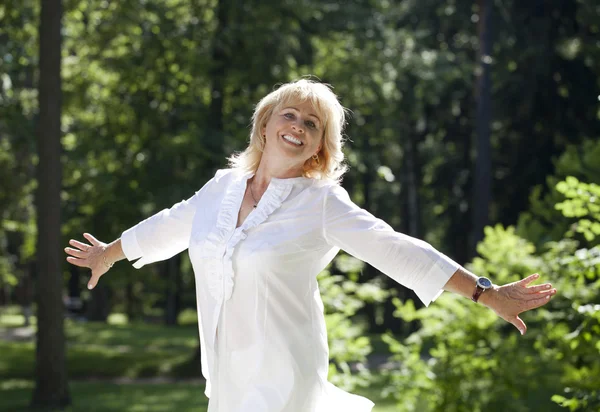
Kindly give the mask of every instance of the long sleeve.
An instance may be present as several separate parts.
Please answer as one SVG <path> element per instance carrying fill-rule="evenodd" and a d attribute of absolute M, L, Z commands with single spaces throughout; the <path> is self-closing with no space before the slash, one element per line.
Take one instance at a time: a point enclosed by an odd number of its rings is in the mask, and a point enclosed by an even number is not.
<path fill-rule="evenodd" d="M 344 189 L 338 185 L 330 187 L 324 201 L 323 222 L 323 236 L 329 245 L 337 247 L 370 264 L 399 283 L 415 291 L 420 300 L 427 306 L 442 293 L 444 284 L 461 266 L 423 241 L 394 231 L 389 225 L 353 203 Z"/>
<path fill-rule="evenodd" d="M 170 208 L 165 209 L 146 219 L 124 232 L 121 237 L 123 251 L 128 260 L 132 261 L 139 258 L 132 266 L 138 269 L 149 263 L 165 260 L 187 249 L 190 239 L 193 221 L 201 195 L 211 184 L 215 178 L 213 178 L 191 197 L 176 204 Z"/>

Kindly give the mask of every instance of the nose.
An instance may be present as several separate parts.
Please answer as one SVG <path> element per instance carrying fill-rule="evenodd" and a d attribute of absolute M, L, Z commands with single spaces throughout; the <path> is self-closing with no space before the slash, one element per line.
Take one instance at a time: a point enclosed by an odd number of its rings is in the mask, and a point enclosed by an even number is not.
<path fill-rule="evenodd" d="M 295 120 L 292 125 L 292 129 L 301 133 L 305 132 L 302 126 L 302 120 L 298 118 L 298 119 Z"/>

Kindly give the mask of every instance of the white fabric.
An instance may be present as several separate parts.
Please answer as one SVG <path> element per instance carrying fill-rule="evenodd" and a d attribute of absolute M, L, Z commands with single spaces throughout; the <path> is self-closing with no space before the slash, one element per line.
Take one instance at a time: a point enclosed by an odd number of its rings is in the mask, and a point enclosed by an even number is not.
<path fill-rule="evenodd" d="M 307 178 L 272 179 L 257 208 L 253 210 L 240 227 L 236 228 L 238 213 L 250 174 L 229 169 L 222 170 L 192 197 L 152 216 L 122 234 L 122 247 L 129 261 L 138 259 L 134 267 L 166 259 L 188 248 L 195 275 L 203 374 L 207 381 L 205 394 L 210 398 L 208 412 L 369 412 L 374 405 L 370 400 L 341 390 L 327 381 L 329 355 L 322 303 L 316 277 L 341 249 L 371 264 L 396 281 L 412 289 L 426 305 L 439 296 L 444 284 L 460 266 L 424 242 L 393 231 L 390 226 L 352 203 L 346 191 L 338 185 Z"/>

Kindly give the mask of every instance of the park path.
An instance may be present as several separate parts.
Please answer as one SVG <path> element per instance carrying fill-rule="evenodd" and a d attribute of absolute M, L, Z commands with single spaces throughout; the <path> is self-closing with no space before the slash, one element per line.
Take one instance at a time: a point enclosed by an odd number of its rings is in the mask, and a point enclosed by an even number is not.
<path fill-rule="evenodd" d="M 22 326 L 20 327 L 0 328 L 0 340 L 13 342 L 22 341 L 33 341 L 35 338 L 35 329 L 31 326 Z"/>

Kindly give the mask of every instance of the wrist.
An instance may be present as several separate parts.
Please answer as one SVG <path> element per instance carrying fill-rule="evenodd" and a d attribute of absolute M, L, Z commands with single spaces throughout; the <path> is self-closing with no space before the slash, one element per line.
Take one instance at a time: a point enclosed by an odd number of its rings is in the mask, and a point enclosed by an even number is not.
<path fill-rule="evenodd" d="M 484 291 L 479 298 L 478 302 L 487 307 L 494 310 L 495 304 L 498 300 L 499 286 L 494 284 L 492 287 Z"/>
<path fill-rule="evenodd" d="M 126 258 L 126 257 L 122 249 L 121 243 L 121 239 L 119 238 L 109 244 L 105 244 L 103 248 L 102 258 L 101 256 L 102 263 L 108 267 L 112 267 L 113 264 L 121 260 Z M 104 263 L 104 259 L 106 259 L 106 264 Z"/>
<path fill-rule="evenodd" d="M 105 245 L 103 248 L 103 252 L 101 258 L 102 264 L 106 269 L 110 269 L 114 264 L 115 263 L 113 259 L 111 259 L 109 245 Z"/>

